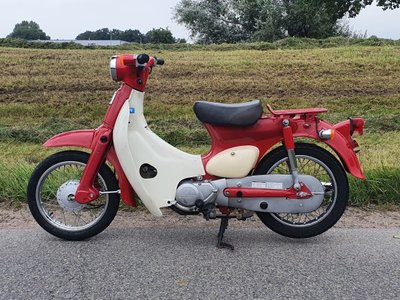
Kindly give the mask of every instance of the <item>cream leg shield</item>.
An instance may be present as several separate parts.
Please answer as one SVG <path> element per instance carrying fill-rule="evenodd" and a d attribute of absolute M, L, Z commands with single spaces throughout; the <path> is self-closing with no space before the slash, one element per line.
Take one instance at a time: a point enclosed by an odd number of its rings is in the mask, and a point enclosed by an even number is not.
<path fill-rule="evenodd" d="M 205 174 L 200 155 L 194 155 L 188 154 L 172 146 L 160 138 L 149 129 L 143 114 L 143 105 L 144 93 L 133 90 L 131 96 L 125 103 L 119 114 L 114 128 L 113 137 L 115 149 L 119 160 L 123 169 L 131 184 L 143 203 L 153 215 L 160 216 L 162 215 L 160 208 L 168 206 L 175 202 L 175 197 L 176 189 L 180 181 L 186 178 L 199 176 Z M 144 164 L 149 164 L 157 169 L 157 175 L 153 178 L 142 178 L 139 171 L 140 167 Z"/>

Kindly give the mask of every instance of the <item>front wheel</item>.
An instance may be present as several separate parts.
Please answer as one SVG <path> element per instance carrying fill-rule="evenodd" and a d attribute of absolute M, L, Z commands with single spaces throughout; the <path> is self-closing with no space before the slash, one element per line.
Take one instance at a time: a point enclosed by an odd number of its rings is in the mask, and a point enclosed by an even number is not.
<path fill-rule="evenodd" d="M 282 235 L 293 238 L 306 238 L 318 235 L 324 232 L 333 226 L 340 218 L 345 210 L 349 196 L 349 188 L 347 176 L 340 162 L 330 153 L 324 149 L 313 144 L 297 143 L 295 149 L 297 165 L 299 174 L 313 176 L 319 180 L 323 186 L 325 191 L 324 199 L 320 207 L 314 211 L 307 213 L 275 213 L 257 212 L 258 216 L 264 224 L 272 230 Z M 287 152 L 284 147 L 278 147 L 270 152 L 261 162 L 256 169 L 254 175 L 269 174 L 290 174 L 289 170 Z"/>
<path fill-rule="evenodd" d="M 113 220 L 117 212 L 119 205 L 119 195 L 115 193 L 107 194 L 101 194 L 98 199 L 87 204 L 80 204 L 74 200 L 74 196 L 79 184 L 80 179 L 89 157 L 87 153 L 76 151 L 64 151 L 52 155 L 39 164 L 33 173 L 30 179 L 27 192 L 28 196 L 28 202 L 31 213 L 40 226 L 50 233 L 58 237 L 68 240 L 82 240 L 93 236 L 104 230 Z M 113 173 L 107 165 L 103 164 L 100 169 L 95 179 L 94 186 L 101 192 L 118 190 L 118 184 Z"/>

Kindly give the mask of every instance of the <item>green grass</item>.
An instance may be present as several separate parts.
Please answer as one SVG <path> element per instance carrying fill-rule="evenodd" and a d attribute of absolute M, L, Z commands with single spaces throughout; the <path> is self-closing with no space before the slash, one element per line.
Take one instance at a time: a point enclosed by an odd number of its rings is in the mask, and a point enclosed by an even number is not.
<path fill-rule="evenodd" d="M 381 134 L 370 133 L 357 139 L 361 146 L 360 160 L 366 172 L 367 180 L 361 181 L 349 176 L 351 193 L 350 204 L 357 206 L 363 206 L 372 204 L 377 205 L 399 205 L 400 191 L 398 188 L 400 180 L 400 170 L 398 163 L 400 132 L 393 132 Z M 26 200 L 26 187 L 30 176 L 35 166 L 47 156 L 59 151 L 58 149 L 47 149 L 38 144 L 9 142 L 2 142 L 0 145 L 1 160 L 0 161 L 0 199 L 7 200 L 18 203 Z M 176 145 L 181 149 L 188 152 L 198 154 L 203 154 L 207 152 L 209 148 L 208 143 L 201 146 L 195 147 Z"/>
<path fill-rule="evenodd" d="M 34 165 L 26 162 L 20 161 L 22 162 L 14 161 L 12 163 L 1 160 L 0 165 L 0 184 L 1 188 L 0 193 L 0 198 L 3 200 L 7 200 L 13 202 L 26 201 L 26 191 L 27 185 L 30 175 L 33 171 Z"/>
<path fill-rule="evenodd" d="M 335 39 L 321 40 L 281 40 L 281 46 L 270 50 L 260 44 L 209 46 L 190 46 L 186 49 L 176 46 L 146 48 L 148 53 L 166 58 L 166 65 L 155 69 L 150 79 L 145 102 L 145 114 L 152 130 L 174 145 L 189 152 L 202 153 L 207 152 L 210 142 L 206 131 L 196 119 L 192 111 L 194 101 L 202 99 L 232 103 L 246 101 L 256 98 L 261 99 L 264 105 L 270 104 L 275 108 L 326 107 L 330 111 L 322 117 L 334 123 L 350 116 L 363 116 L 366 120 L 366 134 L 357 139 L 361 146 L 360 159 L 369 180 L 365 181 L 351 180 L 351 203 L 355 205 L 376 204 L 400 204 L 400 199 L 398 190 L 400 169 L 398 161 L 400 155 L 400 45 L 369 40 L 369 46 L 362 46 L 368 41 L 351 41 L 338 47 L 330 48 L 328 43 L 336 43 Z M 55 151 L 41 148 L 40 144 L 54 134 L 68 130 L 97 127 L 102 121 L 108 102 L 118 85 L 109 79 L 108 68 L 109 56 L 126 51 L 122 49 L 90 49 L 74 50 L 0 48 L 0 152 L 0 200 L 24 201 L 27 181 L 35 165 L 46 156 Z"/>
<path fill-rule="evenodd" d="M 372 169 L 366 171 L 367 180 L 363 181 L 357 180 L 350 178 L 351 195 L 350 204 L 357 206 L 361 206 L 373 204 L 376 205 L 383 205 L 388 206 L 395 205 L 399 205 L 400 193 L 399 187 L 400 177 L 400 173 L 398 168 L 381 167 L 383 168 Z"/>

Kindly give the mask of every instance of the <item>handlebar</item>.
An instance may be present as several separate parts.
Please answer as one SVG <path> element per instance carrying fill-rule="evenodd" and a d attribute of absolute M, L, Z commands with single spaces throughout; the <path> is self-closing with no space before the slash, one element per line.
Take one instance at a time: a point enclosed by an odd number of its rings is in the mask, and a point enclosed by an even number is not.
<path fill-rule="evenodd" d="M 163 58 L 151 57 L 149 55 L 145 54 L 140 54 L 136 56 L 136 61 L 138 65 L 142 66 L 148 63 L 151 66 L 149 67 L 153 67 L 155 65 L 164 65 L 165 61 Z"/>
<path fill-rule="evenodd" d="M 142 65 L 148 63 L 150 59 L 150 56 L 146 54 L 140 54 L 136 56 L 136 60 L 138 64 Z"/>
<path fill-rule="evenodd" d="M 152 67 L 155 65 L 164 65 L 165 61 L 163 58 L 160 58 L 152 57 L 146 54 L 141 54 L 137 55 L 123 55 L 123 64 L 129 66 L 134 65 L 136 60 L 136 66 L 139 66 L 144 67 L 148 63 L 148 67 Z"/>
<path fill-rule="evenodd" d="M 163 58 L 159 58 L 155 57 L 154 58 L 156 62 L 156 65 L 164 65 L 165 61 Z"/>

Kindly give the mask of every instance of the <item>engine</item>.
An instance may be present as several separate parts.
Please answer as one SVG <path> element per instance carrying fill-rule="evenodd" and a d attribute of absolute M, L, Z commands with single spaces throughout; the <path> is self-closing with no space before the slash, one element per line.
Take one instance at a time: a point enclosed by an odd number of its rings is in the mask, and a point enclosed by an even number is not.
<path fill-rule="evenodd" d="M 191 208 L 196 205 L 196 201 L 200 200 L 204 202 L 208 199 L 215 198 L 215 195 L 218 190 L 209 182 L 202 181 L 194 182 L 185 182 L 178 187 L 176 194 L 176 201 L 182 206 L 189 208 Z"/>
<path fill-rule="evenodd" d="M 267 197 L 243 196 L 241 189 L 250 189 L 283 190 L 285 191 L 291 189 L 293 185 L 293 180 L 291 175 L 256 175 L 235 179 L 221 179 L 210 181 L 199 181 L 189 180 L 182 183 L 177 189 L 175 207 L 179 210 L 188 213 L 200 212 L 207 208 L 209 211 L 218 206 L 240 209 L 250 211 L 285 213 L 302 213 L 314 211 L 320 206 L 324 198 L 325 191 L 323 186 L 319 180 L 314 177 L 306 175 L 299 175 L 299 181 L 305 184 L 313 195 L 311 197 L 303 198 L 301 196 L 293 198 L 282 197 Z M 224 190 L 229 187 L 238 190 L 235 194 L 230 194 Z"/>

